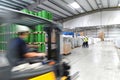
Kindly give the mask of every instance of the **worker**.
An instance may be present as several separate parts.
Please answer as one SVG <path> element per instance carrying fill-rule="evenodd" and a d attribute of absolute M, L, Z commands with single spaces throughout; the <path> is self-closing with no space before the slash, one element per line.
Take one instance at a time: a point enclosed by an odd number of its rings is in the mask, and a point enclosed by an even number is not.
<path fill-rule="evenodd" d="M 84 39 L 86 49 L 87 48 L 89 47 L 88 43 L 88 39 L 87 35 Z"/>
<path fill-rule="evenodd" d="M 7 56 L 9 59 L 11 64 L 14 65 L 18 65 L 19 63 L 20 62 L 27 58 L 41 57 L 45 57 L 47 55 L 44 53 L 31 52 L 27 51 L 29 50 L 29 48 L 25 42 L 24 39 L 25 41 L 25 37 L 26 39 L 29 35 L 30 30 L 27 26 L 19 25 L 18 25 L 16 29 L 18 33 L 18 37 L 14 38 L 11 40 L 10 41 L 8 47 L 8 51 Z"/>
<path fill-rule="evenodd" d="M 88 48 L 89 47 L 88 42 L 88 37 L 86 37 L 88 36 L 84 37 L 83 42 L 84 40 L 83 44 L 83 47 Z"/>

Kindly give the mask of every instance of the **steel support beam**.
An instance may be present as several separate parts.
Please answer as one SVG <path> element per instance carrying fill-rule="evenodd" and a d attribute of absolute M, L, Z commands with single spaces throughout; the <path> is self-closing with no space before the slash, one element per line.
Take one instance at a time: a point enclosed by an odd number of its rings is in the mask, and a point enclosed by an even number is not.
<path fill-rule="evenodd" d="M 30 10 L 33 10 L 35 8 L 39 5 L 46 1 L 49 1 L 47 0 L 35 0 L 35 3 L 32 4 L 26 7 Z"/>
<path fill-rule="evenodd" d="M 52 0 L 48 0 L 48 1 L 62 9 L 67 12 L 73 15 L 75 14 L 71 12 L 63 7 L 58 3 L 56 3 L 56 2 Z"/>
<path fill-rule="evenodd" d="M 118 2 L 116 6 L 118 6 L 119 8 L 120 0 L 118 0 Z"/>
<path fill-rule="evenodd" d="M 9 1 L 19 5 L 26 7 L 28 4 L 22 3 L 24 2 L 20 2 L 13 0 Z"/>
<path fill-rule="evenodd" d="M 7 8 L 16 9 L 14 6 L 8 5 L 7 5 L 0 3 L 0 6 L 7 7 Z"/>
<path fill-rule="evenodd" d="M 99 10 L 100 8 L 96 0 L 95 1 L 96 4 L 98 8 Z"/>
<path fill-rule="evenodd" d="M 93 11 L 94 9 L 88 0 L 86 0 L 89 5 L 90 6 Z"/>
<path fill-rule="evenodd" d="M 108 5 L 108 9 L 110 6 L 110 0 L 107 0 Z"/>
<path fill-rule="evenodd" d="M 69 5 L 65 0 L 60 0 L 62 1 L 66 4 Z M 74 9 L 77 13 L 80 13 L 78 10 Z"/>
<path fill-rule="evenodd" d="M 35 9 L 35 10 L 40 11 L 41 10 L 45 10 L 42 8 L 38 7 L 36 8 Z M 52 13 L 61 17 L 64 17 L 57 14 L 54 13 Z"/>
<path fill-rule="evenodd" d="M 1 2 L 11 6 L 13 6 L 19 9 L 25 8 L 23 6 L 14 4 L 14 3 L 3 1 L 1 1 Z"/>
<path fill-rule="evenodd" d="M 103 9 L 104 7 L 102 1 L 103 0 L 100 0 L 100 2 Z"/>
<path fill-rule="evenodd" d="M 68 15 L 56 9 L 49 6 L 45 4 L 41 4 L 49 8 L 62 14 L 66 16 L 68 16 Z"/>
<path fill-rule="evenodd" d="M 78 3 L 81 8 L 86 12 L 88 11 L 76 0 L 73 0 Z"/>
<path fill-rule="evenodd" d="M 88 13 L 84 13 L 75 15 L 70 17 L 65 18 L 61 20 L 58 21 L 63 22 L 76 18 L 90 14 L 97 13 L 95 12 L 100 12 L 100 10 L 100 9 L 99 9 L 92 11 L 88 11 Z M 103 11 L 111 11 L 120 10 L 120 6 L 119 8 L 117 7 L 112 7 L 110 8 L 105 8 L 101 9 Z"/>
<path fill-rule="evenodd" d="M 30 5 L 30 3 L 25 2 L 27 1 L 21 0 L 21 2 L 26 3 L 24 4 Z"/>

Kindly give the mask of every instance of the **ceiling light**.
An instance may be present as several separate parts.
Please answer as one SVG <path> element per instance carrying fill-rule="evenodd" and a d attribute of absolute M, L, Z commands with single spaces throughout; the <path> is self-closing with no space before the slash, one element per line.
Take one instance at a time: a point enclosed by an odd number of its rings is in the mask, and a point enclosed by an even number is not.
<path fill-rule="evenodd" d="M 84 12 L 84 10 L 79 11 L 82 12 Z"/>
<path fill-rule="evenodd" d="M 117 5 L 120 6 L 120 3 Z"/>
<path fill-rule="evenodd" d="M 76 8 L 80 8 L 79 4 L 75 2 L 74 2 L 68 5 L 71 5 L 69 6 L 73 6 L 71 7 L 78 9 Z"/>
<path fill-rule="evenodd" d="M 75 10 L 75 8 L 74 8 L 70 5 L 66 5 L 69 6 L 71 9 Z"/>

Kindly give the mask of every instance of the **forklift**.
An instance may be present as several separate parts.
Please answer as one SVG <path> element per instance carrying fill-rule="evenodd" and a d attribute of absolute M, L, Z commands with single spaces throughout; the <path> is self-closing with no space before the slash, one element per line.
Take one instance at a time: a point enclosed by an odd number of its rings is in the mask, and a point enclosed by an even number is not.
<path fill-rule="evenodd" d="M 23 25 L 27 26 L 31 28 L 34 28 L 35 25 L 40 24 L 45 24 L 45 28 L 44 29 L 48 36 L 47 35 L 48 40 L 46 44 L 47 44 L 47 57 L 45 58 L 38 58 L 30 59 L 32 63 L 32 64 L 30 64 L 21 69 L 14 70 L 12 69 L 18 66 L 11 66 L 12 64 L 8 61 L 14 57 L 8 58 L 7 56 L 6 58 L 7 52 L 7 50 L 3 51 L 0 52 L 1 53 L 0 56 L 0 80 L 71 80 L 69 75 L 69 71 L 70 67 L 68 63 L 62 61 L 62 55 L 60 53 L 60 36 L 62 31 L 62 27 L 61 24 L 51 21 L 38 17 L 31 15 L 18 11 L 10 9 L 4 8 L 0 8 L 0 15 L 1 21 L 0 19 L 0 24 L 10 23 L 11 24 L 16 24 Z M 54 33 L 55 37 L 55 41 L 53 43 L 52 40 L 52 33 Z M 23 64 L 28 64 L 27 60 L 23 62 L 25 63 Z M 33 67 L 34 64 L 38 64 L 38 65 Z M 8 16 L 9 14 L 9 18 Z M 32 67 L 30 66 L 32 65 Z"/>

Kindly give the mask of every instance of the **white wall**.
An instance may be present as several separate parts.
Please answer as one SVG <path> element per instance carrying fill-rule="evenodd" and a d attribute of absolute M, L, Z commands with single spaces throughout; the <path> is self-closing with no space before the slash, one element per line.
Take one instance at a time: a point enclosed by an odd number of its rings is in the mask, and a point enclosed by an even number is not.
<path fill-rule="evenodd" d="M 111 25 L 113 26 L 106 26 L 103 28 L 102 29 L 103 33 L 104 31 L 105 37 L 106 38 L 115 38 L 120 37 L 120 25 L 115 25 L 117 26 Z M 97 38 L 99 33 L 101 32 L 101 29 L 96 29 L 98 30 L 94 29 L 92 30 L 83 30 L 83 31 L 86 35 L 90 37 Z"/>
<path fill-rule="evenodd" d="M 70 28 L 71 29 L 76 27 L 80 27 L 93 26 L 97 26 L 102 24 L 103 25 L 109 25 L 116 24 L 120 24 L 120 11 L 103 11 L 102 13 L 100 12 L 95 13 L 80 17 L 67 21 L 63 23 L 63 27 L 66 28 Z M 101 17 L 101 13 L 102 15 L 102 20 L 100 19 Z"/>

